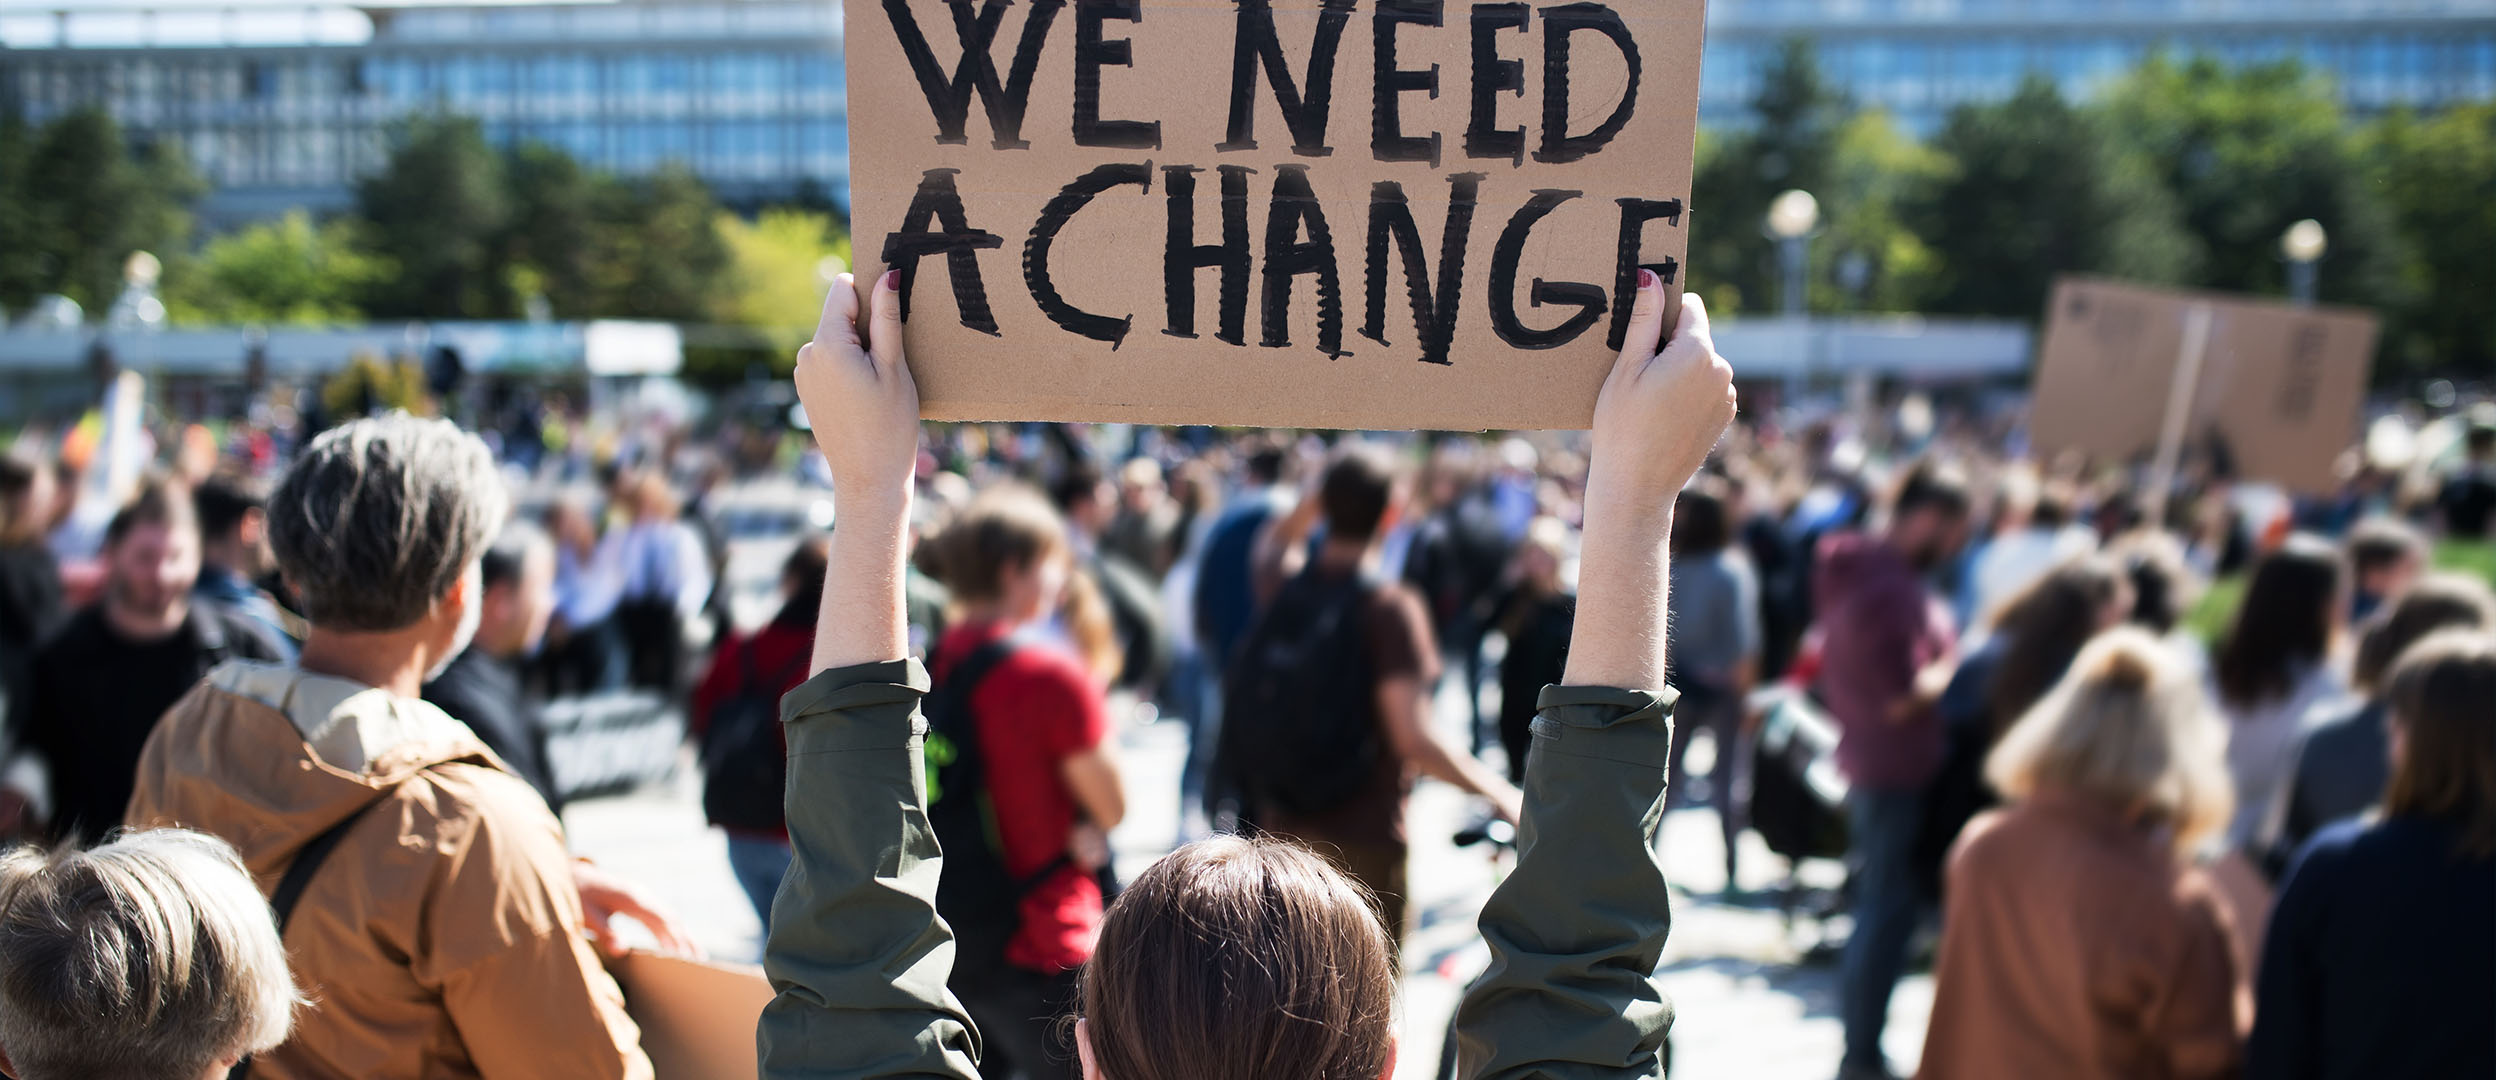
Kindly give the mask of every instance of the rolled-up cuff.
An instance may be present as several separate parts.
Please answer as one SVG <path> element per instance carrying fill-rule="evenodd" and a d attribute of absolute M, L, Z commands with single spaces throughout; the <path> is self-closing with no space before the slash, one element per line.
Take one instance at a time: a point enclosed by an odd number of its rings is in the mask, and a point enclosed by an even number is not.
<path fill-rule="evenodd" d="M 1669 760 L 1673 711 L 1680 693 L 1670 687 L 1657 691 L 1552 685 L 1540 692 L 1537 717 L 1530 727 L 1542 751 L 1609 759 L 1663 767 Z"/>
<path fill-rule="evenodd" d="M 821 671 L 782 697 L 781 710 L 791 754 L 905 747 L 927 731 L 917 707 L 932 685 L 921 662 L 911 659 L 855 665 Z"/>

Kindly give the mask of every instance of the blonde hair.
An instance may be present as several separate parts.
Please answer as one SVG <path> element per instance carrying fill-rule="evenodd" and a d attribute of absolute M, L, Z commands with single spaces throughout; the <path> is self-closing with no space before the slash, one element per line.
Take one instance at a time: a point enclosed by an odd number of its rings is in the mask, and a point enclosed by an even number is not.
<path fill-rule="evenodd" d="M 2086 646 L 2054 689 L 2010 727 L 1988 759 L 1986 773 L 1993 786 L 2009 800 L 2023 801 L 2046 789 L 2070 791 L 2120 806 L 2138 824 L 2170 829 L 2177 856 L 2186 856 L 2223 828 L 2233 810 L 2233 788 L 2225 767 L 2225 733 L 2201 688 L 2158 639 L 2136 628 L 2109 630 Z"/>
<path fill-rule="evenodd" d="M 130 833 L 90 851 L 18 849 L 0 857 L 0 1045 L 20 1080 L 188 1080 L 233 1059 L 273 1049 L 285 1041 L 301 1003 L 271 911 L 233 850 L 219 839 L 182 829 Z"/>

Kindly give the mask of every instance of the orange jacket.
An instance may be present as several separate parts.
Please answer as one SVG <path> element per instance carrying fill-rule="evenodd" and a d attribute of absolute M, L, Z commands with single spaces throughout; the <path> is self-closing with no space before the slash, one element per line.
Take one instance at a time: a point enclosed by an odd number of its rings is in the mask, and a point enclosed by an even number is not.
<path fill-rule="evenodd" d="M 287 1045 L 254 1061 L 254 1080 L 525 1077 L 534 1080 L 647 1080 L 653 1073 L 618 989 L 582 936 L 583 916 L 559 822 L 536 793 L 504 767 L 473 733 L 429 704 L 294 669 L 240 661 L 221 666 L 172 708 L 146 743 L 127 820 L 134 825 L 181 825 L 215 834 L 235 845 L 266 893 L 272 891 L 297 852 L 315 836 L 368 806 L 306 888 L 285 934 L 295 976 L 311 999 Z"/>

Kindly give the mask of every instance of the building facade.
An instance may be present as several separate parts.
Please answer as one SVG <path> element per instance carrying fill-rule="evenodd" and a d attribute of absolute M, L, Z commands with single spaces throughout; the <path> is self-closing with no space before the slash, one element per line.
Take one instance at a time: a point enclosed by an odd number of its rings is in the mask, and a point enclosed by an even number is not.
<path fill-rule="evenodd" d="M 531 139 L 560 147 L 591 166 L 633 176 L 682 161 L 732 204 L 818 195 L 846 203 L 848 147 L 839 7 L 814 0 L 668 0 L 626 3 L 361 9 L 371 30 L 353 43 L 79 45 L 70 22 L 103 17 L 93 9 L 59 17 L 64 45 L 0 49 L 0 101 L 36 123 L 73 108 L 101 103 L 137 138 L 172 138 L 213 188 L 203 212 L 214 221 L 262 217 L 301 205 L 324 210 L 348 204 L 355 180 L 385 163 L 392 126 L 413 114 L 436 111 L 476 117 L 497 146 Z M 121 17 L 151 20 L 155 15 L 134 9 Z"/>
<path fill-rule="evenodd" d="M 2086 98 L 2155 52 L 2208 53 L 2239 64 L 2295 57 L 2329 74 L 2346 104 L 2364 113 L 2405 105 L 2424 107 L 2496 99 L 2496 0 L 1713 0 L 1703 74 L 1702 123 L 1744 124 L 1763 74 L 1788 39 L 1811 40 L 1825 75 L 1862 105 L 1886 110 L 1911 132 L 1930 133 L 1960 104 L 2007 99 L 2030 72 L 2044 73 L 2074 98 Z"/>

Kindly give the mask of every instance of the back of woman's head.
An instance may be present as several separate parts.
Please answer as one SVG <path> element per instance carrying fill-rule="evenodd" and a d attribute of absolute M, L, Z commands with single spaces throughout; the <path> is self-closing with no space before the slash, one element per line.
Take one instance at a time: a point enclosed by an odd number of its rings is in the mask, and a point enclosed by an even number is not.
<path fill-rule="evenodd" d="M 2384 798 L 2384 811 L 2389 817 L 2437 819 L 2452 822 L 2462 828 L 2462 853 L 2477 858 L 2496 856 L 2496 635 L 2481 631 L 2438 633 L 2412 648 L 2394 666 L 2389 685 L 2390 719 L 2403 744 Z"/>
<path fill-rule="evenodd" d="M 1305 849 L 1274 841 L 1223 838 L 1185 846 L 1146 871 L 1110 908 L 1081 989 L 1086 1036 L 1100 1080 L 1379 1080 L 1391 1056 L 1395 977 L 1387 935 L 1366 894 Z"/>
<path fill-rule="evenodd" d="M 2214 660 L 2215 681 L 2226 704 L 2248 708 L 2290 696 L 2302 671 L 2323 661 L 2328 655 L 2346 584 L 2343 560 L 2337 549 L 2317 538 L 2299 534 L 2258 562 L 2233 626 Z"/>
<path fill-rule="evenodd" d="M 2173 535 L 2165 532 L 2137 532 L 2120 540 L 2111 552 L 2124 565 L 2134 598 L 2130 621 L 2162 635 L 2172 632 L 2200 598 L 2201 583 L 2185 561 L 2182 543 Z"/>
<path fill-rule="evenodd" d="M 240 1056 L 271 1050 L 287 1038 L 299 1000 L 271 912 L 230 847 L 214 838 L 178 829 L 131 834 L 91 851 L 43 852 L 25 847 L 0 857 L 0 1045 L 19 1080 L 192 1080 Z"/>
<path fill-rule="evenodd" d="M 2088 641 L 2105 625 L 2108 616 L 2127 614 L 2129 587 L 2123 568 L 2110 558 L 2091 556 L 2062 564 L 2006 602 L 1995 618 L 1995 630 L 2006 638 L 2006 648 L 1987 692 L 1987 706 L 1999 731 L 2018 719 L 2055 685 Z"/>
<path fill-rule="evenodd" d="M 2484 581 L 2462 574 L 2428 575 L 2399 595 L 2392 605 L 2372 622 L 2359 642 L 2352 680 L 2363 692 L 2380 693 L 2392 667 L 2410 648 L 2434 633 L 2446 630 L 2496 630 L 2496 597 Z"/>
<path fill-rule="evenodd" d="M 1671 552 L 1677 556 L 1703 556 L 1712 555 L 1728 547 L 1732 538 L 1732 523 L 1730 519 L 1730 489 L 1724 482 L 1713 477 L 1703 476 L 1684 488 L 1677 496 L 1670 538 Z"/>
<path fill-rule="evenodd" d="M 1046 498 L 1030 488 L 1010 485 L 992 489 L 976 497 L 935 539 L 935 565 L 955 600 L 971 604 L 1002 599 L 1007 571 L 1031 567 L 1041 559 L 1071 550 L 1064 520 Z"/>
<path fill-rule="evenodd" d="M 2226 823 L 2234 800 L 2224 761 L 2225 735 L 2210 712 L 2200 687 L 2162 642 L 2139 629 L 2121 628 L 2102 634 L 2083 649 L 2062 681 L 2006 733 L 1986 764 L 1988 779 L 2003 796 L 2018 802 L 2048 789 L 2076 793 L 2119 807 L 2139 824 L 2171 828 L 2177 853 L 2189 852 Z"/>

